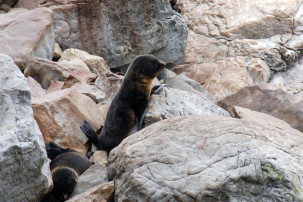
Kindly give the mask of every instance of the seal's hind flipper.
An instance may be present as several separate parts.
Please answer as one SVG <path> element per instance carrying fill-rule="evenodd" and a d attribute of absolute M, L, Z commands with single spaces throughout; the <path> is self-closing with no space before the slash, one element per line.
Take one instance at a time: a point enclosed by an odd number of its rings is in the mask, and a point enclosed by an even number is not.
<path fill-rule="evenodd" d="M 94 143 L 95 141 L 98 137 L 97 133 L 95 131 L 89 122 L 85 120 L 83 124 L 80 128 L 85 135 L 86 135 L 88 139 L 93 141 Z"/>
<path fill-rule="evenodd" d="M 63 153 L 68 151 L 70 149 L 65 149 L 63 148 L 51 141 L 51 143 L 50 141 L 47 145 L 47 148 L 46 149 L 48 158 L 52 160 L 56 158 L 59 155 Z"/>

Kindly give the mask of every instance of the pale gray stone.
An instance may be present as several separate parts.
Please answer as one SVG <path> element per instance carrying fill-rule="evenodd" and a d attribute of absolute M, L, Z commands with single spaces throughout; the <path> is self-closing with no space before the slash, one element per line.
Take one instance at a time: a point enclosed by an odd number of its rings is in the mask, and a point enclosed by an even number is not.
<path fill-rule="evenodd" d="M 169 119 L 154 124 L 124 139 L 120 145 L 112 150 L 109 156 L 109 171 L 115 178 L 115 201 L 241 201 L 245 202 L 256 201 L 303 201 L 303 192 L 302 187 L 303 171 L 302 167 L 303 159 L 303 142 L 302 133 L 296 130 L 286 131 L 280 126 L 270 126 L 227 117 L 209 116 L 188 116 Z"/>
<path fill-rule="evenodd" d="M 164 87 L 159 94 L 153 94 L 149 103 L 147 112 L 144 119 L 144 126 L 147 126 L 151 124 L 164 119 L 171 118 L 176 116 L 199 115 L 209 115 L 224 116 L 229 117 L 229 113 L 224 110 L 216 105 L 210 100 L 202 96 L 188 92 L 171 88 Z"/>
<path fill-rule="evenodd" d="M 100 164 L 95 164 L 91 166 L 86 170 L 86 171 L 79 176 L 78 181 L 71 196 L 72 197 L 77 195 L 83 193 L 91 188 L 105 183 L 108 182 L 107 175 L 107 168 Z"/>
<path fill-rule="evenodd" d="M 52 181 L 43 138 L 38 126 L 33 116 L 33 111 L 31 107 L 31 100 L 29 87 L 25 80 L 24 76 L 9 56 L 0 53 L 0 138 L 0 201 L 37 201 L 45 194 L 49 191 L 52 185 Z"/>

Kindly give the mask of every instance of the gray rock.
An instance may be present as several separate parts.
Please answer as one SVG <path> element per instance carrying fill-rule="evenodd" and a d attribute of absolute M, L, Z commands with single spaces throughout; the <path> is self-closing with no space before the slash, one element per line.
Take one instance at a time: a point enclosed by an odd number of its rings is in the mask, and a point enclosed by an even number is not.
<path fill-rule="evenodd" d="M 187 36 L 187 27 L 184 20 L 180 14 L 171 9 L 170 2 L 166 0 L 146 1 L 148 0 L 141 1 L 133 0 L 125 2 L 124 0 L 114 1 L 108 1 L 104 0 L 100 1 L 94 0 L 89 2 L 85 0 L 59 2 L 55 0 L 50 0 L 45 2 L 44 6 L 49 6 L 55 12 L 54 24 L 56 39 L 63 49 L 72 48 L 80 49 L 96 55 L 102 56 L 111 68 L 118 67 L 129 64 L 136 56 L 147 53 L 155 55 L 167 63 L 181 63 L 184 59 L 184 54 Z"/>
<path fill-rule="evenodd" d="M 229 117 L 229 115 L 226 111 L 214 104 L 214 103 L 203 96 L 199 96 L 199 95 L 180 90 L 169 88 L 164 87 L 158 95 L 152 95 L 144 121 L 144 126 L 152 125 L 151 124 L 161 120 L 178 116 L 197 115 L 212 115 Z"/>
<path fill-rule="evenodd" d="M 31 101 L 29 87 L 25 80 L 24 76 L 9 56 L 0 53 L 0 138 L 0 201 L 38 201 L 38 199 L 48 192 L 52 185 L 52 181 L 49 167 L 49 163 L 46 154 L 43 138 L 38 126 L 33 116 L 33 111 L 31 107 Z"/>
<path fill-rule="evenodd" d="M 285 132 L 284 128 L 259 124 L 225 117 L 205 116 L 190 116 L 173 118 L 156 123 L 124 139 L 120 145 L 111 151 L 109 158 L 110 172 L 115 175 L 115 201 L 240 201 L 244 202 L 257 201 L 303 201 L 303 194 L 302 183 L 303 173 L 302 164 L 303 134 L 295 130 Z"/>
<path fill-rule="evenodd" d="M 105 167 L 99 164 L 94 164 L 92 166 L 79 176 L 78 181 L 71 196 L 72 197 L 85 192 L 86 191 L 95 186 L 103 184 L 107 182 L 108 182 L 107 175 L 107 167 Z"/>
<path fill-rule="evenodd" d="M 238 106 L 251 109 L 252 110 L 265 113 L 271 115 L 284 121 L 288 123 L 294 128 L 302 132 L 303 132 L 303 128 L 302 124 L 303 120 L 303 101 L 298 99 L 297 97 L 284 91 L 280 89 L 275 90 L 266 85 L 260 86 L 254 86 L 246 87 L 242 89 L 236 93 L 226 97 L 218 102 L 218 105 L 228 111 L 234 118 L 235 116 L 233 109 L 234 106 Z"/>
<path fill-rule="evenodd" d="M 189 78 L 183 74 L 182 74 L 170 79 L 167 83 L 167 87 L 169 87 L 185 91 L 197 94 L 198 95 L 206 98 L 214 102 L 214 100 L 208 92 L 207 92 L 203 86 L 196 81 Z"/>
<path fill-rule="evenodd" d="M 45 8 L 38 8 L 33 10 L 19 9 L 13 9 L 8 13 L 4 15 L 0 15 L 0 35 L 1 41 L 0 52 L 8 55 L 12 57 L 14 61 L 21 70 L 25 68 L 32 58 L 36 57 L 51 60 L 53 57 L 54 50 L 55 38 L 53 27 L 53 13 L 51 9 Z"/>

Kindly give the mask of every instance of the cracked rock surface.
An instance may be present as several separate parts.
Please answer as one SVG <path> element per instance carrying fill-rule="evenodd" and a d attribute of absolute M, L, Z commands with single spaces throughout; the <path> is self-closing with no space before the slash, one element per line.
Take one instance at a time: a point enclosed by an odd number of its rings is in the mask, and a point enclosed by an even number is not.
<path fill-rule="evenodd" d="M 196 116 L 180 117 L 165 120 L 154 124 L 127 138 L 116 148 L 112 150 L 109 157 L 110 171 L 115 177 L 115 201 L 303 201 L 303 173 L 302 164 L 303 134 L 296 130 L 290 130 L 286 133 L 283 127 L 270 126 L 265 124 L 224 117 Z"/>

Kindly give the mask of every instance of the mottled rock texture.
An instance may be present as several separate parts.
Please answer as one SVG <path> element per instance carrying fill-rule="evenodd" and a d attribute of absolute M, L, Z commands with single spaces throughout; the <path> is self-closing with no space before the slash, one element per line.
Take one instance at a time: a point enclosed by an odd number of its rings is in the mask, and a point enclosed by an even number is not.
<path fill-rule="evenodd" d="M 48 192 L 52 185 L 50 170 L 42 135 L 36 122 L 33 115 L 33 111 L 31 107 L 31 97 L 28 84 L 26 82 L 24 76 L 9 56 L 0 53 L 0 138 L 0 201 L 38 201 L 42 196 Z"/>
<path fill-rule="evenodd" d="M 25 70 L 24 69 L 33 57 L 37 57 L 46 59 L 51 60 L 53 57 L 55 41 L 55 37 L 53 27 L 53 19 L 54 15 L 51 9 L 45 8 L 38 8 L 33 10 L 19 9 L 15 9 L 8 13 L 4 15 L 0 15 L 0 35 L 1 41 L 0 52 L 8 55 L 12 57 L 14 61 L 21 70 Z"/>
<path fill-rule="evenodd" d="M 302 133 L 296 130 L 284 132 L 283 128 L 259 124 L 226 117 L 204 116 L 189 116 L 169 119 L 156 123 L 123 140 L 119 146 L 112 150 L 109 157 L 110 171 L 115 177 L 115 201 L 245 201 L 303 201 L 302 179 L 303 175 L 302 164 L 302 149 L 303 142 Z"/>
<path fill-rule="evenodd" d="M 55 142 L 64 148 L 72 148 L 86 155 L 88 148 L 87 142 L 88 140 L 79 127 L 83 124 L 84 120 L 88 120 L 97 131 L 101 126 L 102 115 L 98 107 L 94 101 L 88 97 L 77 92 L 71 89 L 65 89 L 63 90 L 57 91 L 50 93 L 45 96 L 42 96 L 32 99 L 32 106 L 34 111 L 34 115 L 37 122 L 44 137 L 45 143 L 51 141 Z"/>
<path fill-rule="evenodd" d="M 224 116 L 229 117 L 229 114 L 224 110 L 216 105 L 210 100 L 202 96 L 188 92 L 180 90 L 169 88 L 164 87 L 159 94 L 152 95 L 151 99 L 149 103 L 147 112 L 144 119 L 144 126 L 147 126 L 151 124 L 161 120 L 178 116 L 195 115 L 207 115 Z"/>
<path fill-rule="evenodd" d="M 284 91 L 280 89 L 274 90 L 263 85 L 264 86 L 254 86 L 246 87 L 242 89 L 236 93 L 229 96 L 219 101 L 218 104 L 220 106 L 230 113 L 234 117 L 233 107 L 238 106 L 261 112 L 268 114 L 285 121 L 298 130 L 303 131 L 302 120 L 303 122 L 303 101 L 299 99 L 295 96 Z"/>
<path fill-rule="evenodd" d="M 269 0 L 263 1 L 259 0 L 255 1 L 244 0 L 242 1 L 232 0 L 227 2 L 223 1 L 197 1 L 177 0 L 174 6 L 181 12 L 188 26 L 189 30 L 184 64 L 173 68 L 177 73 L 185 72 L 188 77 L 193 79 L 204 85 L 211 95 L 217 100 L 234 93 L 246 86 L 253 85 L 258 85 L 269 81 L 276 72 L 285 71 L 295 63 L 298 59 L 298 55 L 303 43 L 302 28 L 303 20 L 302 16 L 303 10 L 302 2 L 298 0 L 283 0 L 275 1 Z M 235 72 L 240 74 L 235 76 Z"/>
<path fill-rule="evenodd" d="M 56 39 L 63 49 L 72 48 L 76 48 L 87 51 L 88 53 L 98 55 L 103 57 L 111 68 L 118 67 L 129 64 L 137 55 L 148 53 L 153 54 L 168 63 L 181 63 L 184 59 L 184 53 L 187 36 L 187 27 L 181 15 L 173 10 L 167 0 L 157 0 L 153 1 L 143 0 L 133 0 L 127 1 L 121 0 L 117 1 L 103 0 L 100 1 L 96 0 L 68 0 L 63 2 L 59 2 L 54 0 L 45 0 L 42 5 L 50 7 L 55 12 L 54 24 Z"/>
<path fill-rule="evenodd" d="M 81 194 L 75 196 L 67 201 L 68 202 L 84 202 L 82 201 L 89 202 L 97 202 L 95 201 L 102 202 L 111 202 L 113 198 L 114 191 L 114 182 L 110 182 L 100 185 L 94 187 Z"/>

